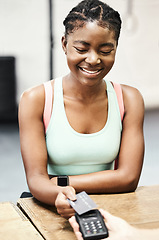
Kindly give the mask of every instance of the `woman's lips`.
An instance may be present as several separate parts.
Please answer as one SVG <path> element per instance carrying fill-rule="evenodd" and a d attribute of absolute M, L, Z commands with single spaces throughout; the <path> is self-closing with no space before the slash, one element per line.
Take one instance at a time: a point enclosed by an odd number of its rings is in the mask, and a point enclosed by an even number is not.
<path fill-rule="evenodd" d="M 83 72 L 87 73 L 88 74 L 95 75 L 93 74 L 98 74 L 102 69 L 101 68 L 99 69 L 91 70 L 81 67 L 78 68 Z"/>

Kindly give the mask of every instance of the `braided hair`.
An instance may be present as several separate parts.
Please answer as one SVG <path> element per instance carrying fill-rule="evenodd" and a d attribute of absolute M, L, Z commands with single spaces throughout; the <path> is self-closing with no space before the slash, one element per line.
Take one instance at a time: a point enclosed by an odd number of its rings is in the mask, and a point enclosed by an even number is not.
<path fill-rule="evenodd" d="M 114 31 L 114 36 L 117 43 L 119 38 L 121 26 L 121 19 L 119 13 L 105 3 L 101 1 L 97 0 L 82 0 L 77 6 L 72 9 L 66 17 L 63 23 L 65 27 L 65 34 L 66 40 L 68 35 L 81 27 L 83 27 L 87 22 L 91 22 L 96 21 L 98 25 L 102 27 L 106 27 L 110 30 Z"/>

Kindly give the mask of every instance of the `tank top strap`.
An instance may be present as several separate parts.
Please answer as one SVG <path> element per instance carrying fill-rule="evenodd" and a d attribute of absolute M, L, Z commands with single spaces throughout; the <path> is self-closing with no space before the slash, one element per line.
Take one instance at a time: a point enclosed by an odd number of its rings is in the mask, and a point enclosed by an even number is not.
<path fill-rule="evenodd" d="M 57 78 L 56 77 L 54 84 L 54 93 L 53 108 L 53 113 L 54 115 L 57 110 L 58 112 L 62 110 L 63 108 L 64 103 L 63 102 L 63 89 L 62 82 L 63 78 L 61 77 Z"/>
<path fill-rule="evenodd" d="M 107 92 L 113 92 L 113 88 L 114 90 L 113 86 L 110 81 L 104 79 L 106 83 L 106 88 Z"/>
<path fill-rule="evenodd" d="M 45 92 L 45 102 L 43 116 L 43 121 L 45 129 L 45 133 L 46 133 L 50 120 L 52 112 L 52 101 L 53 95 L 51 81 L 50 81 L 43 83 Z M 56 78 L 54 82 L 54 106 L 59 105 L 59 104 L 62 100 L 62 95 L 63 91 L 62 84 L 62 77 L 58 78 Z"/>
<path fill-rule="evenodd" d="M 45 102 L 43 116 L 43 121 L 45 129 L 45 133 L 49 124 L 50 119 L 52 110 L 52 88 L 51 81 L 49 81 L 44 83 L 43 82 L 45 93 Z"/>
<path fill-rule="evenodd" d="M 105 80 L 107 85 L 107 91 L 110 91 L 115 90 L 116 95 L 119 108 L 120 112 L 121 120 L 122 122 L 124 115 L 124 110 L 125 112 L 124 108 L 124 104 L 122 91 L 121 86 L 119 83 L 113 82 L 112 83 L 109 81 Z"/>
<path fill-rule="evenodd" d="M 123 96 L 122 92 L 121 85 L 118 83 L 113 82 L 114 89 L 116 93 L 117 98 L 120 112 L 121 118 L 121 122 L 123 120 L 124 114 L 124 107 Z"/>
<path fill-rule="evenodd" d="M 61 101 L 63 99 L 62 95 L 63 97 L 63 92 L 62 81 L 62 77 L 58 77 L 60 78 L 56 78 L 54 82 L 54 103 L 57 104 L 58 104 L 59 100 Z M 60 96 L 60 100 L 59 98 Z"/>

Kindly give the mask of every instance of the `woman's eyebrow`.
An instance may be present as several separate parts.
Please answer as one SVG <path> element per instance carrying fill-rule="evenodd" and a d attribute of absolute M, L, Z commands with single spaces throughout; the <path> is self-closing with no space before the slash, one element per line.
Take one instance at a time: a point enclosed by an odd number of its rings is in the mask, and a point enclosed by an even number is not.
<path fill-rule="evenodd" d="M 104 46 L 108 47 L 106 46 L 111 47 L 113 48 L 114 46 L 114 44 L 110 42 L 106 43 L 104 43 L 99 46 L 102 47 L 106 47 Z"/>
<path fill-rule="evenodd" d="M 77 44 L 81 44 L 86 46 L 90 46 L 90 43 L 86 42 L 82 40 L 76 40 L 72 43 Z M 101 47 L 110 47 L 114 48 L 114 44 L 110 42 L 106 42 L 108 43 L 104 43 L 99 46 Z"/>
<path fill-rule="evenodd" d="M 81 40 L 77 40 L 72 43 L 76 44 L 80 44 L 79 43 L 83 45 L 89 46 L 91 45 L 87 42 Z"/>

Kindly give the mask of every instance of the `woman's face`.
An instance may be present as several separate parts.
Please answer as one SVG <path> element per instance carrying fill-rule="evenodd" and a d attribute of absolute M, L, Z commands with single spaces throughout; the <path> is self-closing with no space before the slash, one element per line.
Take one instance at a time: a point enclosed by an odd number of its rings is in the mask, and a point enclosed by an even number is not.
<path fill-rule="evenodd" d="M 76 30 L 72 33 L 67 36 L 67 42 L 64 36 L 62 39 L 62 45 L 67 57 L 67 62 L 71 72 L 70 76 L 77 80 L 82 84 L 91 86 L 100 82 L 105 76 L 109 72 L 113 65 L 115 60 L 116 46 L 116 41 L 114 37 L 114 32 L 109 30 L 109 29 L 98 26 L 96 22 L 88 22 L 82 27 Z"/>

